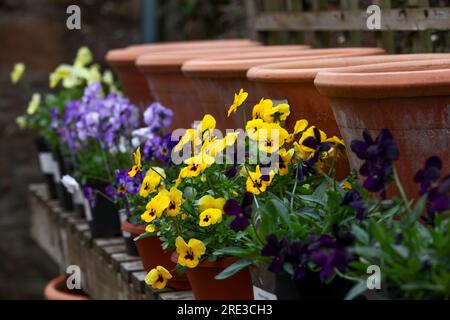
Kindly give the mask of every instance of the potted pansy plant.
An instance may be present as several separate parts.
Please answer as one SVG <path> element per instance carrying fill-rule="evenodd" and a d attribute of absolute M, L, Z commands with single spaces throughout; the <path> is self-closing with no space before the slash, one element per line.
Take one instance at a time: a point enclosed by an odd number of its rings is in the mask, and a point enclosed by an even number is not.
<path fill-rule="evenodd" d="M 116 180 L 116 170 L 131 167 L 132 161 L 130 154 L 138 142 L 134 133 L 139 128 L 140 116 L 138 108 L 130 103 L 128 99 L 124 98 L 113 92 L 105 92 L 100 82 L 95 82 L 85 88 L 83 97 L 68 102 L 65 107 L 64 113 L 53 115 L 54 130 L 57 132 L 62 145 L 66 148 L 68 154 L 72 160 L 74 177 L 81 187 L 85 206 L 86 217 L 90 224 L 93 237 L 107 237 L 120 235 L 120 223 L 116 203 L 116 191 L 114 187 Z"/>
<path fill-rule="evenodd" d="M 63 114 L 67 103 L 74 99 L 78 99 L 83 95 L 83 91 L 86 86 L 94 82 L 100 82 L 108 91 L 117 91 L 112 74 L 108 69 L 102 74 L 98 65 L 92 63 L 93 59 L 92 54 L 87 47 L 81 47 L 78 51 L 73 65 L 63 64 L 59 66 L 50 74 L 49 81 L 51 92 L 44 94 L 37 93 L 33 94 L 25 114 L 18 117 L 17 122 L 21 128 L 30 128 L 36 131 L 38 135 L 36 141 L 39 152 L 39 160 L 41 169 L 46 176 L 51 197 L 57 195 L 65 209 L 71 210 L 73 206 L 71 196 L 61 184 L 61 177 L 72 169 L 72 162 L 66 150 L 61 147 L 58 133 L 54 130 L 56 126 L 55 117 L 59 114 Z M 25 69 L 24 64 L 17 64 L 11 75 L 12 82 L 17 83 Z"/>
<path fill-rule="evenodd" d="M 133 131 L 133 145 L 139 146 L 133 154 L 133 165 L 132 167 L 116 171 L 114 189 L 114 197 L 121 207 L 121 211 L 122 223 L 121 228 L 127 244 L 128 252 L 133 255 L 139 255 L 142 259 L 143 264 L 145 268 L 150 270 L 149 264 L 153 262 L 151 248 L 155 243 L 155 239 L 150 237 L 141 237 L 136 241 L 133 240 L 145 232 L 145 224 L 140 218 L 141 212 L 135 209 L 145 206 L 148 195 L 156 191 L 156 189 L 161 183 L 165 176 L 164 169 L 168 166 L 170 159 L 170 153 L 176 142 L 171 141 L 171 134 L 165 134 L 166 129 L 170 126 L 173 116 L 173 112 L 156 102 L 148 107 L 144 114 L 144 122 L 146 126 Z M 159 240 L 155 244 L 160 247 Z"/>
<path fill-rule="evenodd" d="M 422 168 L 411 179 L 417 184 L 417 196 L 415 200 L 407 197 L 395 167 L 395 162 L 399 157 L 399 150 L 389 130 L 383 129 L 377 137 L 373 138 L 367 130 L 363 131 L 363 140 L 354 140 L 351 145 L 351 149 L 362 162 L 359 172 L 363 181 L 353 181 L 353 188 L 344 195 L 340 205 L 352 208 L 357 214 L 365 217 L 360 223 L 352 225 L 352 232 L 356 238 L 350 249 L 357 259 L 351 263 L 351 272 L 346 276 L 358 282 L 347 295 L 347 299 L 352 299 L 359 294 L 364 293 L 370 297 L 393 299 L 450 299 L 450 271 L 449 267 L 450 239 L 450 224 L 448 219 L 450 210 L 450 176 L 441 177 L 442 161 L 436 156 L 430 156 Z M 379 213 L 384 212 L 384 216 Z"/>
<path fill-rule="evenodd" d="M 245 131 L 229 132 L 223 137 L 215 128 L 215 119 L 207 114 L 197 127 L 186 131 L 173 151 L 180 152 L 185 156 L 177 177 L 166 176 L 167 184 L 148 203 L 141 219 L 158 227 L 156 232 L 162 241 L 164 249 L 173 250 L 179 269 L 185 269 L 197 298 L 235 299 L 240 298 L 253 299 L 253 293 L 248 266 L 253 263 L 248 259 L 237 261 L 241 257 L 259 257 L 264 238 L 259 240 L 258 245 L 250 245 L 258 235 L 262 222 L 252 218 L 253 206 L 262 207 L 269 197 L 275 194 L 282 196 L 291 191 L 312 192 L 307 183 L 300 183 L 291 176 L 299 177 L 298 181 L 302 181 L 314 171 L 332 170 L 333 159 L 344 150 L 341 140 L 335 137 L 329 138 L 315 127 L 309 127 L 306 120 L 299 120 L 293 133 L 288 133 L 281 125 L 289 115 L 289 105 L 283 104 L 274 106 L 272 101 L 264 99 L 253 108 L 253 118 L 247 122 Z M 228 114 L 235 112 L 245 101 L 246 93 L 242 90 L 235 98 Z M 170 206 L 178 203 L 180 207 L 176 215 L 170 215 Z M 174 201 L 177 194 L 181 201 Z M 291 168 L 295 162 L 296 169 Z"/>

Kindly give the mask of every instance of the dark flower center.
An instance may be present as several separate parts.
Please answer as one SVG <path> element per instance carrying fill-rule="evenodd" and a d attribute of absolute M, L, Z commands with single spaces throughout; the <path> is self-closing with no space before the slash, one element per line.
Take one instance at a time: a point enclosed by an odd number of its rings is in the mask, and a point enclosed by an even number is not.
<path fill-rule="evenodd" d="M 174 202 L 172 201 L 171 201 L 169 206 L 169 210 L 175 210 L 176 207 Z"/>
<path fill-rule="evenodd" d="M 162 275 L 159 275 L 157 281 L 158 282 L 163 283 L 164 281 L 164 277 L 163 279 Z"/>
<path fill-rule="evenodd" d="M 191 250 L 190 250 L 187 252 L 186 253 L 184 258 L 187 260 L 191 260 L 192 261 L 194 260 L 194 256 Z"/>

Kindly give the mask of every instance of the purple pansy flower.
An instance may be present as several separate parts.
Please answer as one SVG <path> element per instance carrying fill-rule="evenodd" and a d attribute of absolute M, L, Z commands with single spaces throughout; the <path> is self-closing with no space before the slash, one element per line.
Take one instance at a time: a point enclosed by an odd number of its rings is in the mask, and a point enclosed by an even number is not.
<path fill-rule="evenodd" d="M 442 167 L 442 162 L 439 157 L 433 156 L 426 161 L 425 168 L 418 171 L 414 178 L 415 183 L 420 183 L 420 188 L 419 195 L 422 195 L 426 193 L 430 187 L 432 183 L 438 180 L 440 176 L 440 172 Z"/>
<path fill-rule="evenodd" d="M 386 184 L 392 180 L 393 174 L 393 167 L 392 162 L 398 159 L 399 155 L 399 151 L 391 133 L 388 129 L 382 129 L 380 133 L 374 140 L 366 128 L 363 132 L 363 141 L 359 140 L 352 141 L 351 146 L 351 150 L 356 154 L 358 158 L 364 161 L 359 171 L 362 176 L 367 177 L 363 183 L 364 188 L 371 192 L 379 192 L 383 200 L 386 196 Z"/>
<path fill-rule="evenodd" d="M 173 116 L 173 112 L 169 109 L 166 108 L 159 103 L 154 101 L 147 109 L 144 113 L 144 121 L 153 133 L 159 132 L 169 127 L 172 121 Z"/>
<path fill-rule="evenodd" d="M 83 190 L 83 194 L 86 199 L 88 202 L 91 208 L 95 208 L 96 204 L 96 196 L 93 188 L 91 187 L 84 187 Z"/>
<path fill-rule="evenodd" d="M 241 205 L 234 199 L 231 199 L 226 202 L 223 209 L 226 214 L 230 215 L 235 217 L 233 221 L 230 223 L 230 228 L 235 231 L 243 231 L 249 226 L 251 217 L 253 200 L 253 194 L 246 192 L 243 198 Z"/>
<path fill-rule="evenodd" d="M 346 205 L 348 206 L 356 211 L 356 217 L 359 221 L 364 219 L 364 214 L 367 209 L 367 205 L 364 201 L 361 195 L 358 190 L 352 189 L 345 194 L 345 195 L 340 204 L 341 206 Z"/>

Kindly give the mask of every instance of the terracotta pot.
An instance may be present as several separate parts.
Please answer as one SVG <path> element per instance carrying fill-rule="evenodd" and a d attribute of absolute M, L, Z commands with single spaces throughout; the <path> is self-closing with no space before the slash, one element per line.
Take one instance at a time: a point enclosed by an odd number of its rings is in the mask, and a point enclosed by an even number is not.
<path fill-rule="evenodd" d="M 196 268 L 187 268 L 187 276 L 191 285 L 196 300 L 253 300 L 253 290 L 251 276 L 248 268 L 242 270 L 227 279 L 219 280 L 213 278 L 229 266 L 236 262 L 237 258 L 225 257 L 215 262 L 205 261 L 201 262 Z M 172 256 L 172 261 L 177 261 L 178 254 L 174 253 Z"/>
<path fill-rule="evenodd" d="M 300 52 L 261 52 L 255 53 L 229 55 L 220 57 L 190 61 L 184 64 L 183 71 L 193 82 L 195 88 L 199 95 L 203 107 L 208 110 L 215 110 L 211 112 L 217 115 L 220 122 L 218 126 L 223 130 L 227 128 L 241 128 L 243 124 L 242 112 L 238 112 L 228 119 L 226 115 L 235 93 L 242 88 L 248 92 L 249 96 L 246 105 L 250 107 L 245 108 L 247 120 L 251 114 L 251 107 L 258 102 L 263 96 L 263 92 L 252 82 L 248 81 L 246 75 L 248 70 L 254 66 L 278 62 L 298 60 L 304 60 L 323 57 L 358 56 L 379 54 L 384 53 L 384 50 L 376 48 L 341 48 L 339 49 L 320 49 L 304 50 Z"/>
<path fill-rule="evenodd" d="M 361 139 L 363 128 L 368 128 L 373 135 L 377 135 L 383 127 L 390 129 L 398 145 L 400 152 L 400 157 L 395 166 L 408 195 L 412 197 L 417 197 L 418 185 L 413 182 L 414 175 L 424 164 L 428 157 L 436 155 L 443 159 L 443 166 L 442 171 L 444 175 L 450 172 L 450 162 L 444 161 L 450 157 L 450 117 L 449 113 L 450 97 L 450 59 L 432 61 L 428 59 L 424 61 L 400 62 L 344 68 L 339 70 L 319 72 L 316 78 L 315 83 L 320 93 L 324 94 L 330 101 L 338 125 L 347 146 L 355 139 Z M 358 169 L 361 163 L 353 153 L 347 150 L 351 168 Z"/>
<path fill-rule="evenodd" d="M 162 248 L 162 244 L 157 236 L 151 236 L 136 241 L 136 246 L 143 265 L 145 270 L 148 272 L 159 265 L 164 267 L 172 273 L 173 278 L 169 281 L 167 286 L 179 290 L 190 290 L 191 288 L 188 279 L 185 275 L 179 275 L 174 272 L 176 265 L 177 264 L 171 261 L 171 252 L 165 252 Z M 140 232 L 139 234 L 145 232 L 145 227 L 141 226 L 136 226 L 136 232 Z"/>
<path fill-rule="evenodd" d="M 75 290 L 69 290 L 66 285 L 66 276 L 62 275 L 50 281 L 46 286 L 44 291 L 44 295 L 46 300 L 91 300 L 83 291 L 74 289 Z"/>
<path fill-rule="evenodd" d="M 140 54 L 183 49 L 217 47 L 230 46 L 251 47 L 259 44 L 246 39 L 230 39 L 228 40 L 187 41 L 183 42 L 175 42 L 148 44 L 135 45 L 124 48 L 109 50 L 105 58 L 117 75 L 125 93 L 133 103 L 139 106 L 143 109 L 154 100 L 153 96 L 147 85 L 145 78 L 136 68 L 135 61 Z"/>
<path fill-rule="evenodd" d="M 147 54 L 140 56 L 137 60 L 136 64 L 138 68 L 145 76 L 151 91 L 154 95 L 156 100 L 174 111 L 174 117 L 171 129 L 184 128 L 190 128 L 193 122 L 201 120 L 205 113 L 212 110 L 206 110 L 202 108 L 199 98 L 189 78 L 185 77 L 181 70 L 183 64 L 189 60 L 205 57 L 216 57 L 225 54 L 240 52 L 240 54 L 265 51 L 273 52 L 277 52 L 281 51 L 285 54 L 302 51 L 308 48 L 307 46 L 281 46 L 259 47 L 227 47 L 223 48 L 214 48 L 198 50 L 184 50 Z M 201 95 L 207 93 L 198 92 Z"/>
<path fill-rule="evenodd" d="M 124 219 L 121 225 L 122 235 L 125 241 L 126 248 L 129 255 L 135 256 L 139 256 L 139 254 L 137 249 L 136 242 L 133 240 L 145 231 L 145 228 L 142 226 L 133 224 L 128 221 L 129 220 Z M 119 212 L 120 215 L 123 212 Z"/>

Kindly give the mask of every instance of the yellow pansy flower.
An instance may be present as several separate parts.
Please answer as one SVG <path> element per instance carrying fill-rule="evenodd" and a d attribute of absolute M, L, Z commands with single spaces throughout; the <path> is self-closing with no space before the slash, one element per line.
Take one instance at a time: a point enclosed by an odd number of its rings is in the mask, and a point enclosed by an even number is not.
<path fill-rule="evenodd" d="M 248 93 L 246 92 L 241 88 L 239 92 L 240 93 L 235 94 L 234 96 L 234 100 L 232 104 L 229 108 L 227 116 L 230 117 L 230 116 L 232 112 L 236 112 L 239 106 L 240 106 L 244 103 L 248 96 Z"/>
<path fill-rule="evenodd" d="M 151 223 L 154 219 L 159 218 L 161 217 L 163 212 L 167 209 L 170 203 L 169 193 L 167 190 L 163 189 L 146 205 L 146 211 L 141 215 L 141 219 L 147 223 Z"/>
<path fill-rule="evenodd" d="M 182 237 L 178 236 L 176 239 L 176 250 L 179 255 L 178 258 L 178 264 L 190 268 L 195 268 L 199 264 L 201 256 L 206 253 L 206 248 L 204 244 L 200 240 L 194 239 L 190 239 L 187 244 Z"/>
<path fill-rule="evenodd" d="M 102 78 L 102 76 L 100 72 L 100 68 L 99 65 L 93 65 L 86 71 L 88 71 L 85 76 L 84 79 L 88 82 L 86 83 L 91 84 L 95 82 L 100 82 Z"/>
<path fill-rule="evenodd" d="M 168 270 L 162 266 L 157 266 L 157 267 L 151 270 L 150 271 L 147 275 L 145 279 L 145 281 L 147 285 L 151 285 L 154 289 L 162 289 L 166 287 L 168 280 L 169 280 L 173 277 L 172 276 Z"/>
<path fill-rule="evenodd" d="M 93 58 L 92 53 L 87 47 L 83 46 L 78 49 L 76 57 L 74 62 L 74 66 L 79 67 L 83 67 L 92 62 Z"/>
<path fill-rule="evenodd" d="M 261 193 L 265 192 L 267 188 L 271 184 L 274 173 L 271 171 L 269 175 L 265 176 L 263 176 L 260 170 L 259 164 L 256 168 L 255 172 L 249 172 L 248 175 L 247 179 L 246 184 L 247 191 L 256 195 L 258 195 Z"/>
<path fill-rule="evenodd" d="M 41 101 L 41 95 L 38 93 L 34 93 L 28 105 L 27 112 L 28 115 L 33 115 L 38 109 L 40 105 Z"/>
<path fill-rule="evenodd" d="M 346 190 L 350 190 L 352 189 L 352 185 L 347 181 L 345 181 L 342 186 L 343 189 Z"/>
<path fill-rule="evenodd" d="M 272 100 L 262 98 L 259 103 L 254 106 L 252 112 L 252 116 L 254 120 L 259 119 L 263 120 L 264 118 L 264 114 L 270 110 L 271 109 L 272 109 L 273 104 Z"/>
<path fill-rule="evenodd" d="M 156 192 L 160 186 L 162 181 L 162 179 L 167 178 L 165 174 L 164 169 L 157 167 L 151 167 L 147 172 L 146 176 L 145 176 L 143 181 L 139 192 L 140 196 L 145 198 L 149 196 L 149 194 Z"/>
<path fill-rule="evenodd" d="M 113 73 L 109 70 L 105 70 L 102 76 L 102 82 L 110 86 L 114 85 L 114 80 Z"/>
<path fill-rule="evenodd" d="M 145 229 L 146 232 L 151 233 L 155 232 L 155 226 L 152 224 L 150 224 L 146 226 Z"/>
<path fill-rule="evenodd" d="M 269 122 L 269 123 L 282 121 L 286 120 L 290 113 L 290 107 L 289 105 L 284 103 L 285 104 L 280 104 L 274 107 L 268 108 L 263 114 L 263 119 L 265 122 Z"/>
<path fill-rule="evenodd" d="M 285 129 L 280 126 L 276 123 L 264 123 L 262 127 L 258 130 L 257 134 L 258 138 L 258 145 L 259 149 L 267 153 L 272 153 L 278 151 L 284 144 L 288 139 L 289 135 Z"/>
<path fill-rule="evenodd" d="M 25 129 L 27 125 L 27 120 L 26 116 L 22 115 L 23 116 L 18 116 L 16 119 L 16 123 L 20 129 Z"/>
<path fill-rule="evenodd" d="M 315 126 L 312 126 L 303 132 L 299 140 L 300 141 L 294 143 L 295 148 L 300 158 L 304 159 L 308 159 L 315 151 L 315 150 L 309 147 L 303 145 L 303 142 L 307 139 L 311 137 L 315 138 L 315 134 L 314 132 Z M 322 131 L 318 130 L 320 137 L 320 141 L 325 141 L 327 138 L 326 134 Z"/>
<path fill-rule="evenodd" d="M 255 119 L 247 122 L 246 127 L 246 131 L 249 138 L 253 140 L 257 140 L 258 138 L 258 132 L 264 125 L 264 121 L 261 119 Z"/>
<path fill-rule="evenodd" d="M 15 84 L 17 84 L 20 80 L 22 76 L 25 71 L 25 64 L 23 63 L 16 63 L 13 68 L 13 69 L 10 74 L 10 78 L 12 83 Z"/>
<path fill-rule="evenodd" d="M 294 127 L 294 131 L 293 134 L 296 135 L 305 131 L 308 126 L 308 121 L 304 119 L 302 119 L 297 121 Z"/>
<path fill-rule="evenodd" d="M 130 177 L 134 177 L 137 173 L 142 171 L 141 155 L 140 148 L 139 146 L 138 148 L 133 154 L 134 160 L 134 164 L 132 168 L 128 173 L 128 174 Z"/>
<path fill-rule="evenodd" d="M 326 138 L 326 142 L 332 142 L 333 144 L 333 146 L 326 152 L 326 156 L 329 156 L 338 158 L 345 155 L 345 141 L 335 136 L 332 137 L 327 139 Z"/>
<path fill-rule="evenodd" d="M 184 201 L 183 198 L 183 193 L 175 187 L 170 188 L 169 197 L 170 201 L 166 212 L 168 216 L 177 216 L 179 212 Z"/>
<path fill-rule="evenodd" d="M 203 212 L 207 209 L 218 209 L 222 211 L 224 206 L 226 202 L 226 198 L 214 198 L 214 197 L 210 195 L 206 195 L 204 196 L 198 200 L 198 204 L 199 212 Z"/>
<path fill-rule="evenodd" d="M 199 226 L 204 227 L 216 224 L 221 222 L 222 220 L 222 210 L 220 209 L 211 208 L 205 210 L 200 214 L 199 219 Z"/>
<path fill-rule="evenodd" d="M 292 157 L 293 157 L 295 150 L 293 149 L 289 149 L 291 150 L 287 151 L 284 149 L 280 149 L 279 154 L 279 159 L 278 172 L 281 176 L 286 175 L 289 171 L 289 165 L 292 161 Z"/>
<path fill-rule="evenodd" d="M 206 114 L 201 121 L 197 127 L 197 130 L 201 133 L 202 133 L 208 130 L 212 130 L 215 129 L 216 125 L 216 121 L 214 117 L 212 115 L 208 114 Z"/>
<path fill-rule="evenodd" d="M 203 159 L 202 155 L 197 155 L 199 156 L 192 157 L 184 161 L 188 166 L 183 168 L 180 172 L 179 176 L 182 178 L 188 178 L 195 177 L 201 174 L 207 167 L 207 163 L 204 162 Z"/>
<path fill-rule="evenodd" d="M 199 146 L 202 142 L 201 135 L 200 135 L 198 130 L 192 129 L 187 129 L 185 133 L 174 148 L 174 152 L 178 152 L 182 150 L 184 145 L 188 143 L 190 143 L 194 146 Z"/>

